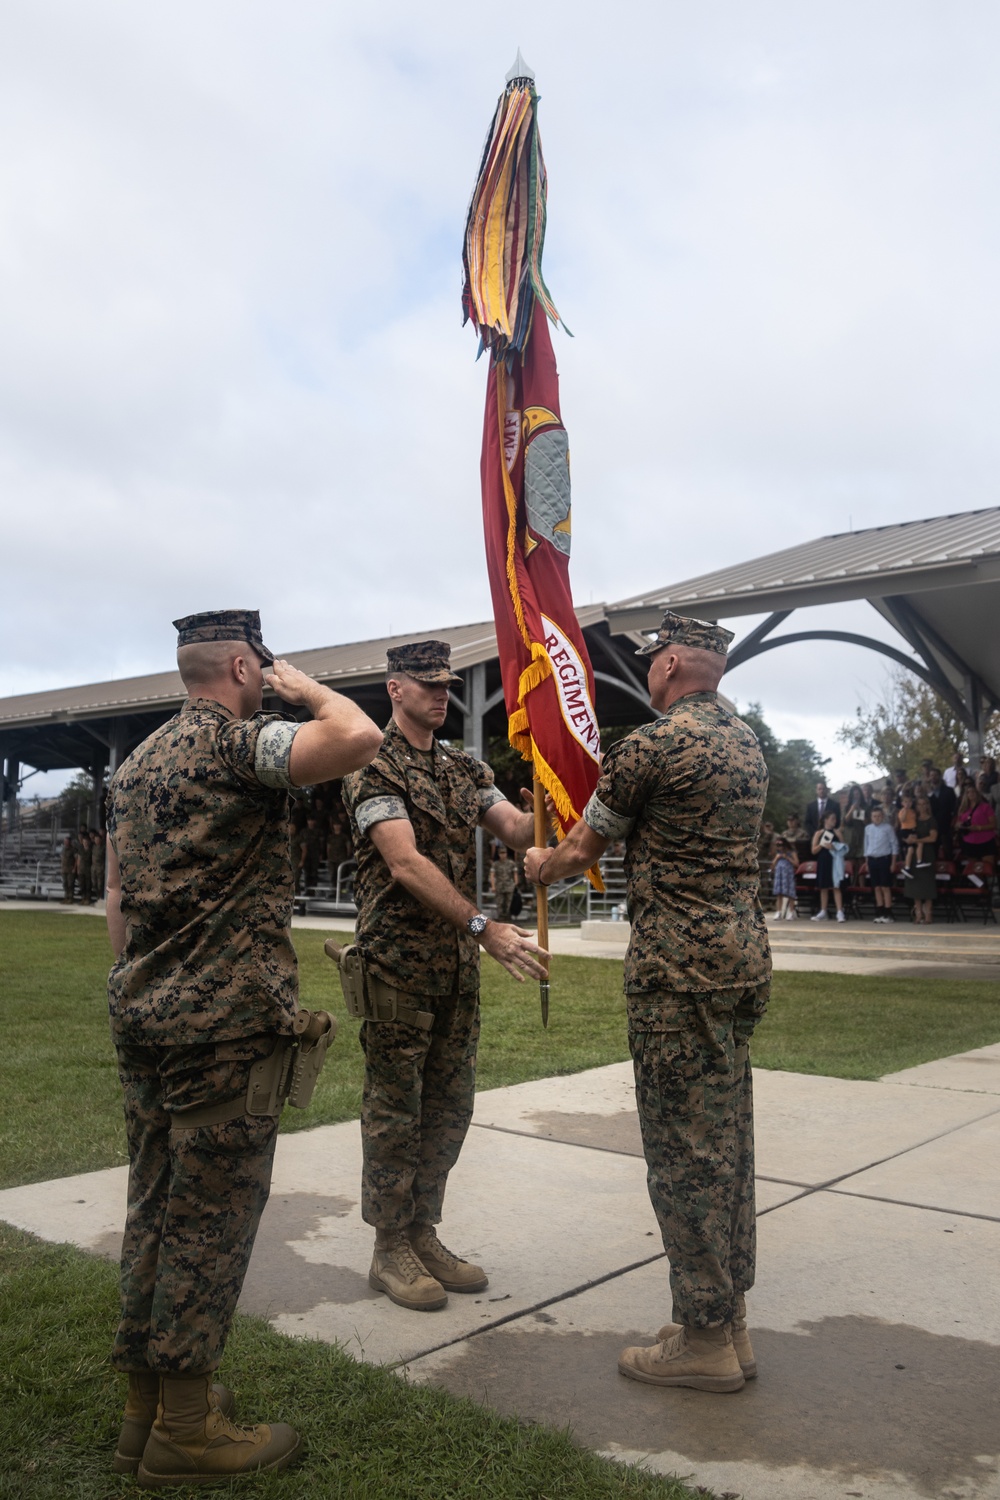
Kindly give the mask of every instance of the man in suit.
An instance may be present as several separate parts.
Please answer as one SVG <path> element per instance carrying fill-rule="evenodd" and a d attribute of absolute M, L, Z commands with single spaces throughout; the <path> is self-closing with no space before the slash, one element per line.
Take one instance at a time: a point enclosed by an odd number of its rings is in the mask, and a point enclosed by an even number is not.
<path fill-rule="evenodd" d="M 817 829 L 823 826 L 823 820 L 827 811 L 837 811 L 839 824 L 840 805 L 836 798 L 831 798 L 827 784 L 823 781 L 819 781 L 816 785 L 816 799 L 807 805 L 805 813 L 805 827 L 810 842 Z"/>
<path fill-rule="evenodd" d="M 952 852 L 952 834 L 953 824 L 957 811 L 957 799 L 955 791 L 943 778 L 940 770 L 935 767 L 930 770 L 927 781 L 929 799 L 934 819 L 938 829 L 937 856 L 944 859 L 950 859 Z"/>

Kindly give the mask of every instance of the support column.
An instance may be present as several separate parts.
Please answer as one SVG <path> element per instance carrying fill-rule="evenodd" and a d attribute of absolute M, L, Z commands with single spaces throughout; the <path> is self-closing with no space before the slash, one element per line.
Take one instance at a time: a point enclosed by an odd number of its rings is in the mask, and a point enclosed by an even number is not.
<path fill-rule="evenodd" d="M 970 675 L 965 680 L 965 699 L 968 706 L 968 716 L 966 728 L 969 753 L 969 768 L 972 775 L 978 774 L 980 757 L 985 753 L 984 744 L 984 722 L 985 718 L 981 685 L 977 677 Z"/>
<path fill-rule="evenodd" d="M 18 792 L 20 776 L 20 761 L 14 758 L 7 758 L 4 767 L 4 773 L 5 791 L 9 794 L 4 803 L 5 821 L 8 832 L 12 832 L 18 822 Z"/>
<path fill-rule="evenodd" d="M 124 758 L 124 748 L 126 740 L 124 719 L 114 719 L 110 723 L 108 772 L 109 778 L 113 776 Z"/>

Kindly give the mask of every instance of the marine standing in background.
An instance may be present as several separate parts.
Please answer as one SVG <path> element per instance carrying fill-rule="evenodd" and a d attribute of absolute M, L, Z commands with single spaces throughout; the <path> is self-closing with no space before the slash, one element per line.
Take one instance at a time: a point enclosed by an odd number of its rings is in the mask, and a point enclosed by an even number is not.
<path fill-rule="evenodd" d="M 632 931 L 624 968 L 629 1035 L 649 1190 L 669 1262 L 674 1321 L 660 1328 L 654 1346 L 624 1349 L 619 1361 L 621 1374 L 648 1383 L 730 1393 L 757 1373 L 746 1323 L 745 1295 L 754 1283 L 756 1241 L 750 1036 L 767 1007 L 771 956 L 758 894 L 758 837 L 769 778 L 753 731 L 720 703 L 717 691 L 732 634 L 719 626 L 666 613 L 657 637 L 637 654 L 648 657 L 650 700 L 660 716 L 615 744 L 605 756 L 601 778 L 581 820 L 555 851 L 531 849 L 526 857 L 527 878 L 546 884 L 589 868 L 613 839 L 626 839 L 625 874 Z"/>
<path fill-rule="evenodd" d="M 359 708 L 267 652 L 256 611 L 226 610 L 178 619 L 178 667 L 189 697 L 178 714 L 144 741 L 121 765 L 109 787 L 107 922 L 116 960 L 108 980 L 111 1027 L 123 1087 L 130 1167 L 121 1277 L 121 1317 L 111 1357 L 115 1368 L 128 1373 L 128 1395 L 114 1466 L 149 1487 L 213 1483 L 260 1469 L 283 1469 L 298 1452 L 299 1436 L 285 1424 L 239 1427 L 229 1419 L 233 1401 L 223 1387 L 213 1385 L 269 1188 L 279 1113 L 250 1113 L 248 1093 L 255 1064 L 277 1058 L 297 1014 L 297 964 L 289 933 L 293 888 L 288 837 L 288 791 L 362 766 L 375 754 L 382 734 Z M 305 705 L 314 718 L 303 724 L 260 712 L 264 682 L 288 703 Z"/>
<path fill-rule="evenodd" d="M 510 922 L 512 901 L 518 878 L 517 866 L 511 859 L 506 845 L 501 844 L 497 852 L 497 858 L 491 862 L 490 877 L 490 885 L 496 899 L 497 921 L 505 923 Z"/>
<path fill-rule="evenodd" d="M 91 877 L 91 893 L 93 901 L 99 901 L 105 897 L 106 841 L 100 830 L 92 832 L 90 865 Z"/>
<path fill-rule="evenodd" d="M 83 828 L 78 835 L 77 877 L 80 893 L 81 903 L 89 905 L 92 901 L 91 888 L 91 838 L 89 832 Z"/>
<path fill-rule="evenodd" d="M 62 900 L 62 904 L 73 904 L 78 854 L 78 850 L 71 835 L 67 834 L 64 838 L 60 854 L 60 868 L 64 894 Z"/>
<path fill-rule="evenodd" d="M 387 688 L 393 709 L 381 751 L 367 768 L 345 779 L 343 790 L 358 864 L 356 945 L 366 970 L 365 991 L 373 1013 L 362 1022 L 360 1038 L 366 1059 L 361 1121 L 363 1150 L 362 1215 L 377 1233 L 368 1282 L 403 1307 L 428 1311 L 445 1305 L 448 1291 L 475 1292 L 489 1284 L 485 1270 L 450 1253 L 436 1235 L 448 1175 L 458 1158 L 472 1116 L 479 1023 L 479 944 L 517 978 L 542 976 L 542 949 L 515 928 L 487 920 L 476 907 L 476 828 L 481 824 L 513 848 L 527 848 L 533 835 L 533 816 L 517 811 L 495 786 L 491 768 L 471 755 L 441 745 L 434 736 L 447 717 L 450 684 L 460 680 L 450 670 L 450 647 L 442 641 L 423 641 L 394 648 L 388 652 Z"/>

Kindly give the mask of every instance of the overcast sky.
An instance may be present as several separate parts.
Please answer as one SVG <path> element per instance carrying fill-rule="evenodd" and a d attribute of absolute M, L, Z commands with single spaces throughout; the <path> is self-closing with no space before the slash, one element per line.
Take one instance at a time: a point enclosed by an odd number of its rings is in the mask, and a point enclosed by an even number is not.
<path fill-rule="evenodd" d="M 460 314 L 462 228 L 484 136 L 518 44 L 537 74 L 550 193 L 545 277 L 575 339 L 555 334 L 574 480 L 573 584 L 577 603 L 620 598 L 820 535 L 996 504 L 1000 453 L 997 274 L 1000 11 L 995 4 L 876 0 L 821 6 L 775 0 L 475 5 L 236 0 L 7 0 L 0 63 L 0 469 L 3 498 L 0 695 L 171 667 L 174 616 L 211 607 L 257 606 L 279 652 L 490 616 L 479 516 L 478 462 L 486 372 Z M 758 699 L 779 734 L 814 737 L 849 772 L 832 733 L 885 678 L 880 657 L 832 644 L 767 653 L 726 680 L 739 702 Z M 862 603 L 821 611 L 827 627 L 885 629 Z"/>

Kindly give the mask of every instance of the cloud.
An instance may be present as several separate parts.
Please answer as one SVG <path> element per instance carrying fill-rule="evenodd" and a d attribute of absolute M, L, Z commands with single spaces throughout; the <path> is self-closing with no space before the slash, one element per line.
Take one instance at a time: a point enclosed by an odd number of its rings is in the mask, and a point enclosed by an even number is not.
<path fill-rule="evenodd" d="M 157 6 L 27 0 L 9 7 L 0 72 L 0 184 L 7 210 L 0 236 L 0 457 L 6 565 L 0 624 L 9 643 L 0 693 L 167 667 L 175 615 L 216 605 L 257 604 L 280 650 L 489 616 L 478 516 L 478 457 L 486 374 L 458 309 L 464 211 L 497 92 L 518 43 L 538 74 L 551 191 L 546 277 L 576 339 L 556 338 L 574 472 L 574 580 L 578 601 L 619 598 L 825 533 L 993 504 L 998 463 L 995 267 L 1000 227 L 993 177 L 999 107 L 992 76 L 1000 19 L 984 2 L 951 9 L 900 0 L 815 9 L 784 0 L 616 8 L 513 5 L 504 16 L 446 1 L 427 12 L 393 2 L 356 12 L 312 2 L 280 8 L 254 0 Z M 849 718 L 871 665 L 862 652 L 828 646 L 778 651 L 743 669 L 767 712 Z"/>

